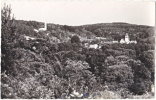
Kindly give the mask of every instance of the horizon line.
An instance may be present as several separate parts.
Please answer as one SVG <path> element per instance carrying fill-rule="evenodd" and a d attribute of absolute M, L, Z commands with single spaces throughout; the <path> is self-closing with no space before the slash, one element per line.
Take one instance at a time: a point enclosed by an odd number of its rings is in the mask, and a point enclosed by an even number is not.
<path fill-rule="evenodd" d="M 72 27 L 77 26 L 82 26 L 89 25 L 102 24 L 111 24 L 109 23 L 116 24 L 125 24 L 138 25 L 144 26 L 155 27 L 156 25 L 152 26 L 153 25 L 139 24 L 133 23 L 121 21 L 117 21 L 107 22 L 103 22 L 89 23 L 77 25 L 73 25 L 63 24 L 56 23 L 45 21 L 31 20 L 19 19 L 15 19 L 15 20 L 19 21 L 17 20 L 22 21 L 33 21 L 41 23 L 45 23 L 46 22 L 48 24 L 52 24 L 61 25 L 74 26 Z"/>

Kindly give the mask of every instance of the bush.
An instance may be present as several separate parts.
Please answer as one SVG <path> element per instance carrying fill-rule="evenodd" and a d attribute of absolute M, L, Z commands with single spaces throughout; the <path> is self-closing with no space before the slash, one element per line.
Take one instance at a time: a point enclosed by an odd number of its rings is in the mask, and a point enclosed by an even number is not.
<path fill-rule="evenodd" d="M 89 67 L 88 63 L 87 63 L 84 61 L 79 61 L 73 60 L 67 59 L 69 60 L 66 60 L 65 64 L 63 65 L 65 65 L 62 71 L 62 76 L 63 74 L 62 78 L 63 77 L 69 81 L 70 86 L 77 90 L 79 93 L 83 93 L 83 91 L 82 91 L 85 86 L 87 86 L 89 90 L 87 91 L 92 91 L 94 85 L 97 84 L 96 81 L 95 76 L 88 70 L 87 70 Z"/>
<path fill-rule="evenodd" d="M 135 94 L 141 95 L 145 93 L 146 93 L 147 88 L 146 87 L 145 83 L 143 82 L 136 82 L 131 86 L 130 90 Z"/>
<path fill-rule="evenodd" d="M 116 65 L 108 66 L 108 68 L 107 68 L 102 72 L 101 77 L 102 78 L 104 83 L 107 83 L 109 88 L 112 90 L 117 90 L 119 88 L 128 88 L 133 82 L 133 76 L 134 78 L 132 71 L 131 67 L 130 67 L 125 64 L 119 64 L 121 65 Z"/>
<path fill-rule="evenodd" d="M 117 63 L 116 59 L 112 56 L 108 56 L 105 60 L 105 64 L 108 66 L 113 65 Z"/>
<path fill-rule="evenodd" d="M 85 61 L 85 57 L 86 59 L 85 55 L 82 55 L 78 53 L 73 51 L 68 51 L 70 52 L 66 52 L 63 56 L 63 58 L 64 60 L 70 58 L 72 60 L 76 60 L 79 61 L 77 60 Z"/>
<path fill-rule="evenodd" d="M 131 85 L 133 86 L 130 86 L 131 93 L 132 91 L 134 94 L 138 94 L 141 95 L 147 91 L 150 91 L 151 89 L 151 72 L 145 67 L 143 63 L 142 64 L 140 60 L 134 61 L 136 60 L 129 60 L 128 62 L 132 69 L 134 74 L 134 84 Z"/>
<path fill-rule="evenodd" d="M 74 35 L 71 39 L 71 43 L 80 43 L 80 40 L 78 36 L 76 35 Z"/>
<path fill-rule="evenodd" d="M 154 66 L 155 68 L 154 63 L 154 51 L 153 50 L 150 50 L 143 52 L 140 58 L 140 59 L 144 64 L 146 68 L 150 71 L 151 75 L 151 81 L 154 82 L 154 72 L 155 74 L 154 70 Z"/>

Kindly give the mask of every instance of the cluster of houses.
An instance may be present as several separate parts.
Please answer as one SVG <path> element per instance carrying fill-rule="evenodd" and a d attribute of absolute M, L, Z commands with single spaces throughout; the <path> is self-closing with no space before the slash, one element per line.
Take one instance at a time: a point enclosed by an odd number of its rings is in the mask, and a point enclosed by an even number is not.
<path fill-rule="evenodd" d="M 120 42 L 122 44 L 127 43 L 125 44 L 135 43 L 136 45 L 137 41 L 135 40 L 130 41 L 128 33 L 125 35 L 125 39 L 121 39 Z"/>
<path fill-rule="evenodd" d="M 104 44 L 111 44 L 115 43 L 126 44 L 134 43 L 135 44 L 138 42 L 135 40 L 130 41 L 128 33 L 126 33 L 125 38 L 120 40 L 119 42 L 117 41 L 115 41 L 111 40 L 113 41 L 107 40 L 107 38 L 100 37 L 96 37 L 96 39 L 100 40 L 100 43 L 95 44 L 87 43 L 84 44 L 85 47 L 88 48 L 100 49 L 103 43 Z"/>
<path fill-rule="evenodd" d="M 88 39 L 86 40 L 90 42 L 88 43 L 88 42 L 83 45 L 88 48 L 92 48 L 96 49 L 101 48 L 102 44 L 105 44 L 103 43 L 107 44 L 111 44 L 115 43 L 126 44 L 135 43 L 136 45 L 137 41 L 136 40 L 130 41 L 128 33 L 126 33 L 125 38 L 120 40 L 121 41 L 117 41 L 111 40 L 113 41 L 106 39 L 108 38 L 100 37 L 96 37 L 93 39 Z M 35 29 L 33 30 L 38 33 L 38 32 L 42 32 L 47 30 L 47 25 L 48 24 L 44 23 L 44 27 L 43 28 Z M 95 39 L 100 41 L 101 42 L 97 44 L 93 44 L 89 43 L 94 40 L 95 40 Z M 31 37 L 25 36 L 26 40 L 32 39 L 33 41 L 33 38 Z M 49 33 L 45 34 L 48 35 L 49 35 Z"/>

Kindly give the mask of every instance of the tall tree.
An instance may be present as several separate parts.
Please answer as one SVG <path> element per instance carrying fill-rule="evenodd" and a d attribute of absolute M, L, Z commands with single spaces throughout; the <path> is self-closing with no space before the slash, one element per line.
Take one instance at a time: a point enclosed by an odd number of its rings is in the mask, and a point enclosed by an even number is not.
<path fill-rule="evenodd" d="M 1 46 L 3 47 L 1 47 L 2 53 L 2 71 L 6 70 L 8 66 L 9 68 L 11 61 L 10 52 L 11 54 L 11 49 L 13 48 L 15 40 L 16 33 L 15 32 L 15 27 L 13 25 L 14 21 L 14 17 L 11 16 L 11 12 L 12 10 L 10 6 L 4 4 L 3 8 L 1 10 L 2 26 L 1 30 L 2 42 Z"/>
<path fill-rule="evenodd" d="M 71 43 L 80 43 L 80 38 L 76 35 L 74 35 L 71 39 Z"/>

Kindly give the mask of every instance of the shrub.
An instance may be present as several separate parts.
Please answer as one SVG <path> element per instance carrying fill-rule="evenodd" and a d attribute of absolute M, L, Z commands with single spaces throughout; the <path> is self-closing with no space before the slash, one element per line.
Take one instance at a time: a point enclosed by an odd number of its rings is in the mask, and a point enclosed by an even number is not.
<path fill-rule="evenodd" d="M 101 77 L 104 83 L 106 83 L 104 82 L 108 83 L 108 87 L 112 90 L 117 90 L 119 88 L 128 88 L 133 82 L 133 76 L 134 78 L 132 71 L 131 67 L 130 67 L 125 64 L 119 64 L 121 65 L 116 65 L 108 66 L 108 68 L 107 68 L 101 73 Z"/>
<path fill-rule="evenodd" d="M 116 60 L 113 56 L 108 56 L 105 60 L 105 64 L 108 66 L 116 64 L 117 61 Z"/>
<path fill-rule="evenodd" d="M 86 59 L 85 55 L 82 55 L 74 51 L 68 51 L 70 52 L 66 52 L 63 57 L 64 60 L 70 58 L 72 60 L 76 60 L 79 61 L 77 60 L 85 61 L 85 57 Z"/>
<path fill-rule="evenodd" d="M 67 59 L 69 60 L 66 60 L 65 64 L 63 65 L 65 65 L 62 71 L 62 73 L 63 77 L 69 81 L 70 86 L 77 90 L 79 93 L 83 93 L 83 87 L 87 86 L 89 90 L 87 91 L 92 91 L 94 85 L 97 84 L 96 81 L 95 76 L 88 70 L 87 70 L 89 67 L 88 63 L 87 63 L 84 61 L 79 61 L 73 60 Z"/>
<path fill-rule="evenodd" d="M 146 68 L 150 71 L 151 75 L 151 81 L 154 82 L 154 66 L 155 68 L 154 63 L 154 51 L 153 50 L 150 50 L 143 52 L 142 57 L 141 55 L 140 59 L 144 64 Z"/>
<path fill-rule="evenodd" d="M 145 93 L 146 93 L 149 88 L 149 86 L 150 84 L 143 81 L 139 81 L 141 82 L 134 82 L 134 84 L 132 84 L 132 86 L 130 88 L 131 91 L 135 94 L 141 95 Z"/>
<path fill-rule="evenodd" d="M 71 39 L 71 43 L 80 43 L 80 40 L 78 36 L 76 35 L 74 35 Z"/>

